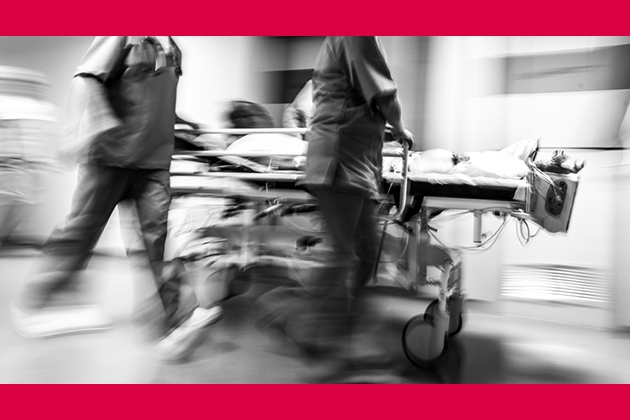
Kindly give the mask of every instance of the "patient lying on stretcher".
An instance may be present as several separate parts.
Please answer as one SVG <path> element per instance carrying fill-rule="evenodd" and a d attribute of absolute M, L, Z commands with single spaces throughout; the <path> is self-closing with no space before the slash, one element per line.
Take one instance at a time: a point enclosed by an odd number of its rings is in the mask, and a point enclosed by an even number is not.
<path fill-rule="evenodd" d="M 551 159 L 544 161 L 534 161 L 538 150 L 538 140 L 523 140 L 497 151 L 467 152 L 458 154 L 442 149 L 431 149 L 421 152 L 411 152 L 408 161 L 408 170 L 411 180 L 416 176 L 421 176 L 426 174 L 473 178 L 524 179 L 530 171 L 529 163 L 544 172 L 550 172 L 562 174 L 577 173 L 584 167 L 584 162 L 569 157 L 560 150 L 555 151 Z M 401 173 L 402 169 L 402 159 L 394 157 L 385 157 L 383 161 L 383 174 Z M 384 151 L 390 151 L 399 150 L 399 145 L 386 143 Z"/>
<path fill-rule="evenodd" d="M 441 149 L 432 149 L 410 154 L 407 168 L 411 179 L 428 174 L 435 180 L 440 175 L 459 179 L 465 183 L 470 183 L 472 178 L 515 179 L 524 179 L 530 171 L 528 164 L 535 166 L 544 172 L 551 172 L 563 174 L 577 173 L 584 167 L 584 163 L 568 157 L 561 151 L 556 151 L 548 161 L 534 161 L 538 150 L 539 139 L 519 141 L 501 150 L 493 151 L 456 153 Z M 242 156 L 224 156 L 221 160 L 259 172 L 269 172 L 275 170 L 303 170 L 308 143 L 300 138 L 285 133 L 234 135 L 224 139 L 215 135 L 197 135 L 176 130 L 176 149 L 178 144 L 191 144 L 195 149 L 216 150 L 224 150 L 231 154 L 242 154 Z M 241 100 L 229 101 L 225 116 L 227 124 L 234 128 L 274 128 L 273 118 L 263 106 L 253 102 Z M 397 157 L 384 157 L 382 172 L 384 176 L 402 173 L 402 160 Z M 383 152 L 400 151 L 400 144 L 392 141 L 384 144 Z M 194 129 L 195 125 L 178 118 L 179 123 L 187 124 Z M 244 156 L 248 153 L 254 153 L 260 156 Z"/>
<path fill-rule="evenodd" d="M 465 183 L 474 183 L 473 179 L 517 180 L 525 178 L 531 170 L 529 166 L 534 166 L 544 172 L 563 174 L 578 173 L 584 166 L 584 162 L 570 158 L 558 149 L 548 161 L 535 161 L 539 139 L 519 141 L 503 149 L 478 152 L 466 152 L 457 154 L 451 151 L 442 149 L 431 149 L 410 154 L 408 162 L 408 172 L 411 180 L 423 179 L 430 175 L 432 181 L 440 183 L 450 179 Z M 298 137 L 281 133 L 265 134 L 253 134 L 232 136 L 227 139 L 221 139 L 215 136 L 202 135 L 193 140 L 196 148 L 208 150 L 224 150 L 229 154 L 220 159 L 241 167 L 263 173 L 278 170 L 300 171 L 304 169 L 307 142 Z M 236 128 L 273 128 L 273 121 L 259 105 L 243 101 L 232 101 L 232 111 L 228 114 L 231 125 Z M 385 178 L 391 178 L 402 173 L 402 160 L 398 157 L 384 157 L 382 172 Z M 400 144 L 396 142 L 386 142 L 383 149 L 384 153 L 401 151 Z M 259 156 L 246 156 L 248 152 Z M 192 141 L 188 135 L 185 140 Z M 179 133 L 181 137 L 187 133 Z"/>

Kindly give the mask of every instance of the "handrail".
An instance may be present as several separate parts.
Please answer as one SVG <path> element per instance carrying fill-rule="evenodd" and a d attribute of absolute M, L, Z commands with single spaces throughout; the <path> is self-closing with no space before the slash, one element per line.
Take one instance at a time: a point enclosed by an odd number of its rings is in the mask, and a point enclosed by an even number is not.
<path fill-rule="evenodd" d="M 173 159 L 184 159 L 192 157 L 252 157 L 299 157 L 306 156 L 306 153 L 279 153 L 274 151 L 272 155 L 269 151 L 237 151 L 215 150 L 198 150 L 194 151 L 178 151 L 173 155 Z M 404 158 L 408 151 L 403 148 L 403 152 L 389 151 L 383 153 L 383 157 L 399 157 Z"/>
<path fill-rule="evenodd" d="M 400 190 L 399 201 L 398 209 L 396 213 L 389 217 L 393 220 L 399 219 L 405 211 L 407 205 L 408 189 L 408 168 L 409 146 L 407 142 L 403 140 L 402 144 L 403 148 L 402 159 L 402 185 Z M 395 155 L 400 157 L 400 154 Z"/>
<path fill-rule="evenodd" d="M 304 153 L 299 154 L 293 153 L 273 153 L 260 151 L 240 152 L 235 152 L 211 150 L 203 150 L 201 151 L 181 151 L 173 155 L 173 160 L 184 160 L 193 157 L 251 157 L 300 157 L 307 155 Z M 396 219 L 402 216 L 407 204 L 408 190 L 408 165 L 409 147 L 406 141 L 402 141 L 402 152 L 394 151 L 390 151 L 383 153 L 383 157 L 399 157 L 403 159 L 402 170 L 402 184 L 400 192 L 398 211 L 390 218 Z M 196 132 L 202 132 L 216 134 L 240 134 L 263 133 L 302 133 L 308 131 L 308 129 L 211 129 L 207 130 L 196 130 Z M 288 174 L 273 174 L 266 172 L 265 177 L 271 176 L 272 180 L 279 181 L 297 181 L 303 177 L 299 174 L 294 173 Z M 256 175 L 250 174 L 240 174 L 235 176 L 244 179 L 254 179 Z M 216 173 L 203 173 L 204 176 L 213 177 L 226 176 Z M 186 176 L 203 175 L 201 174 L 188 174 L 178 173 L 175 175 Z"/>
<path fill-rule="evenodd" d="M 307 128 L 203 128 L 188 130 L 176 129 L 174 131 L 182 131 L 193 132 L 197 134 L 226 134 L 235 135 L 258 134 L 304 134 L 310 130 Z"/>

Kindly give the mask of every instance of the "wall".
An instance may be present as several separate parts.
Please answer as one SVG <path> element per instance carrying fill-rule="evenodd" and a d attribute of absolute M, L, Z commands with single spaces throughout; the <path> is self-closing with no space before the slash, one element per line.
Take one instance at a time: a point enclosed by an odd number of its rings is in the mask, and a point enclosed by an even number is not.
<path fill-rule="evenodd" d="M 183 70 L 184 74 L 179 83 L 177 112 L 184 118 L 214 126 L 221 126 L 225 123 L 222 118 L 227 101 L 234 99 L 243 99 L 259 102 L 262 95 L 262 87 L 255 84 L 256 67 L 252 65 L 255 54 L 255 37 L 196 37 L 184 36 L 174 38 L 183 53 Z"/>
<path fill-rule="evenodd" d="M 57 107 L 56 116 L 59 122 L 51 139 L 56 142 L 64 115 L 63 111 L 67 103 L 69 86 L 75 68 L 94 37 L 0 37 L 0 65 L 18 67 L 36 70 L 45 74 L 49 79 L 48 100 Z M 22 222 L 15 235 L 19 241 L 42 243 L 55 225 L 61 221 L 69 209 L 69 204 L 77 173 L 66 168 L 55 167 L 47 169 L 40 177 L 39 195 L 34 199 L 37 203 L 32 217 Z"/>
<path fill-rule="evenodd" d="M 570 155 L 587 160 L 587 166 L 582 172 L 569 233 L 552 235 L 543 232 L 524 248 L 518 241 L 513 227 L 506 231 L 495 248 L 485 253 L 466 254 L 464 258 L 464 278 L 469 297 L 495 302 L 500 300 L 502 266 L 514 264 L 560 264 L 598 269 L 607 276 L 603 287 L 611 290 L 614 305 L 608 304 L 606 313 L 598 312 L 596 324 L 616 327 L 628 325 L 630 293 L 625 281 L 620 279 L 623 254 L 627 235 L 619 234 L 628 230 L 615 216 L 624 214 L 628 200 L 619 200 L 618 165 L 622 158 L 618 131 L 630 97 L 627 82 L 617 83 L 627 71 L 624 54 L 601 59 L 608 47 L 622 47 L 630 43 L 629 37 L 437 37 L 431 39 L 424 139 L 426 148 L 443 148 L 458 152 L 500 149 L 519 140 L 541 136 L 540 158 L 548 157 L 554 149 L 565 149 Z M 470 243 L 472 224 L 470 220 L 461 222 L 447 238 L 459 243 Z M 484 219 L 486 230 L 490 232 L 496 227 L 491 215 Z M 608 315 L 616 313 L 614 319 Z"/>
<path fill-rule="evenodd" d="M 393 37 L 385 36 L 381 37 L 393 76 L 397 84 L 399 97 L 403 110 L 403 115 L 406 126 L 415 136 L 415 150 L 424 150 L 427 139 L 424 135 L 424 127 L 426 115 L 427 76 L 430 41 L 428 37 Z"/>
<path fill-rule="evenodd" d="M 255 72 L 254 78 L 259 94 L 258 100 L 268 109 L 278 127 L 282 126 L 282 113 L 290 100 L 284 98 L 282 91 L 288 88 L 286 77 L 288 72 L 304 70 L 312 70 L 323 39 L 322 37 L 257 37 L 254 41 L 256 46 L 252 57 L 252 61 Z M 299 92 L 299 87 L 295 87 L 294 92 Z"/>

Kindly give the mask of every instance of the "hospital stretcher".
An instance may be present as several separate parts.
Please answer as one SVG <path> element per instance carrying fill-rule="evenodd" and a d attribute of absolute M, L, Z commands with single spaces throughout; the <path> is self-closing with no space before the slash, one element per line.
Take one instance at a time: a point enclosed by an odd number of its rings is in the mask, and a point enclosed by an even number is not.
<path fill-rule="evenodd" d="M 447 351 L 449 338 L 462 330 L 465 298 L 461 283 L 461 250 L 447 246 L 437 241 L 430 225 L 432 218 L 444 211 L 457 210 L 473 213 L 473 242 L 482 250 L 489 241 L 483 239 L 482 231 L 483 215 L 490 213 L 506 221 L 512 217 L 529 231 L 530 222 L 549 232 L 567 232 L 578 182 L 577 174 L 564 175 L 541 172 L 531 165 L 531 172 L 526 179 L 497 180 L 493 179 L 465 179 L 435 174 L 409 174 L 407 170 L 408 150 L 385 155 L 403 159 L 401 173 L 384 174 L 383 186 L 386 193 L 383 198 L 394 206 L 384 225 L 397 224 L 410 236 L 404 254 L 404 269 L 397 268 L 398 283 L 415 296 L 426 286 L 437 288 L 437 298 L 433 299 L 422 315 L 412 317 L 406 324 L 402 332 L 403 349 L 410 362 L 419 367 L 429 367 L 439 362 Z M 216 159 L 239 163 L 226 172 L 212 170 L 189 172 L 172 171 L 172 181 L 178 177 L 191 178 L 196 182 L 173 183 L 174 196 L 209 195 L 230 200 L 226 215 L 230 206 L 242 216 L 237 224 L 241 230 L 241 242 L 230 263 L 242 269 L 255 265 L 276 263 L 284 257 L 277 254 L 263 252 L 261 246 L 249 236 L 252 228 L 267 216 L 280 218 L 287 214 L 316 210 L 316 202 L 309 194 L 294 186 L 305 175 L 299 170 L 282 171 L 250 162 L 247 158 L 266 157 L 270 155 L 259 152 L 233 154 L 228 151 L 199 151 L 175 155 L 174 160 Z M 274 129 L 253 130 L 214 130 L 206 132 L 241 134 L 256 132 L 296 132 L 296 130 Z M 238 181 L 242 188 L 211 181 L 227 178 Z M 246 170 L 233 170 L 242 163 Z M 430 271 L 440 273 L 432 277 Z"/>

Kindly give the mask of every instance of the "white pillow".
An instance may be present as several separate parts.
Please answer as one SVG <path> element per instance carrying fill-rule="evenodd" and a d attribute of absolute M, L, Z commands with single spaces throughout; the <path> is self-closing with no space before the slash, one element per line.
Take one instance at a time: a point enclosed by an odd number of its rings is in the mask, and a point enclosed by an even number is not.
<path fill-rule="evenodd" d="M 308 143 L 294 136 L 283 134 L 275 134 L 259 133 L 257 134 L 248 134 L 233 142 L 226 150 L 232 152 L 238 153 L 243 152 L 268 152 L 269 156 L 287 154 L 295 154 L 297 155 L 306 153 Z"/>
<path fill-rule="evenodd" d="M 308 143 L 294 136 L 283 134 L 259 134 L 248 134 L 233 142 L 226 150 L 227 152 L 238 153 L 243 153 L 243 156 L 227 156 L 221 157 L 222 160 L 239 165 L 244 165 L 258 172 L 267 172 L 267 166 L 273 161 L 275 166 L 281 169 L 297 169 L 304 165 L 306 157 L 299 155 L 303 155 L 307 152 Z M 266 157 L 256 157 L 250 158 L 245 155 L 249 152 L 265 153 Z M 294 158 L 290 155 L 296 155 Z"/>

